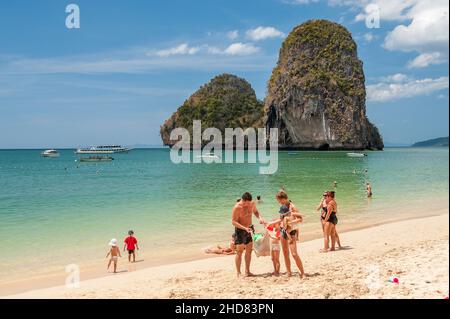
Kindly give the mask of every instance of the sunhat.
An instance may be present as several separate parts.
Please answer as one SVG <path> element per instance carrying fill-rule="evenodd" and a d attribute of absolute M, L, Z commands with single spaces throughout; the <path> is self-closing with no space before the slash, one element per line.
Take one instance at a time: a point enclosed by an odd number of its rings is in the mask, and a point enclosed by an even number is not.
<path fill-rule="evenodd" d="M 117 239 L 111 239 L 111 241 L 109 243 L 110 246 L 117 246 Z"/>

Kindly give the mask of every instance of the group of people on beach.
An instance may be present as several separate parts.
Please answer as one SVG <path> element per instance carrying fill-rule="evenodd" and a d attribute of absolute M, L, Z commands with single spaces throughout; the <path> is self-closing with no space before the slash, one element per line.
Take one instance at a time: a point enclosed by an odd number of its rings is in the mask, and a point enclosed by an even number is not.
<path fill-rule="evenodd" d="M 242 275 L 241 270 L 242 259 L 244 258 L 245 266 L 245 277 L 253 276 L 250 269 L 253 247 L 253 236 L 255 229 L 252 220 L 253 215 L 258 219 L 260 224 L 264 226 L 270 238 L 270 252 L 274 270 L 272 274 L 276 276 L 280 275 L 280 256 L 282 251 L 288 277 L 292 275 L 291 262 L 291 257 L 295 262 L 301 278 L 305 278 L 305 273 L 302 261 L 299 255 L 298 250 L 297 243 L 299 239 L 299 224 L 303 222 L 304 217 L 292 201 L 290 200 L 286 191 L 283 189 L 277 193 L 275 197 L 280 206 L 279 213 L 279 217 L 269 222 L 263 219 L 251 194 L 247 192 L 242 195 L 242 197 L 235 205 L 232 212 L 232 224 L 235 228 L 230 247 L 227 247 L 226 254 L 236 253 L 235 264 L 238 278 Z M 337 205 L 334 191 L 328 191 L 323 194 L 323 197 L 318 207 L 321 212 L 321 222 L 324 239 L 324 246 L 319 252 L 327 252 L 334 251 L 337 243 L 338 248 L 342 248 L 336 226 L 338 222 L 337 213 Z M 218 250 L 214 253 L 221 253 Z"/>
<path fill-rule="evenodd" d="M 297 243 L 299 239 L 299 224 L 303 222 L 304 217 L 289 197 L 283 186 L 275 197 L 280 206 L 279 217 L 268 222 L 263 219 L 256 205 L 263 202 L 260 196 L 254 201 L 250 193 L 246 192 L 237 201 L 232 211 L 232 224 L 235 230 L 231 237 L 230 244 L 226 247 L 218 245 L 212 248 L 207 248 L 205 252 L 211 254 L 222 254 L 229 255 L 236 254 L 235 263 L 237 275 L 241 277 L 241 266 L 243 257 L 245 264 L 245 277 L 253 276 L 250 269 L 253 247 L 253 237 L 255 230 L 252 220 L 254 214 L 262 226 L 263 225 L 270 239 L 270 253 L 274 269 L 273 275 L 280 276 L 280 256 L 282 251 L 284 259 L 287 275 L 292 276 L 291 263 L 291 257 L 295 262 L 301 278 L 305 277 L 304 267 L 298 252 Z M 338 222 L 337 213 L 337 204 L 335 200 L 335 191 L 325 191 L 316 211 L 320 211 L 320 218 L 325 246 L 319 251 L 324 253 L 336 250 L 336 243 L 338 248 L 342 248 L 336 226 Z M 109 244 L 110 248 L 105 258 L 109 258 L 107 270 L 113 265 L 114 273 L 117 273 L 118 258 L 122 258 L 117 239 L 112 238 Z M 135 251 L 139 249 L 138 242 L 132 229 L 124 240 L 123 252 L 128 251 L 128 261 L 135 263 L 136 259 Z M 368 182 L 366 186 L 368 197 L 372 197 L 372 188 Z M 337 187 L 337 181 L 332 184 Z"/>
<path fill-rule="evenodd" d="M 134 235 L 134 231 L 129 229 L 128 236 L 124 239 L 124 243 L 123 252 L 128 251 L 128 262 L 136 262 L 136 255 L 135 250 L 139 250 L 138 242 L 136 237 Z M 113 238 L 109 243 L 110 248 L 105 258 L 111 257 L 110 258 L 107 265 L 107 271 L 113 263 L 113 272 L 117 274 L 117 270 L 118 258 L 122 258 L 121 252 L 119 248 L 117 239 Z"/>

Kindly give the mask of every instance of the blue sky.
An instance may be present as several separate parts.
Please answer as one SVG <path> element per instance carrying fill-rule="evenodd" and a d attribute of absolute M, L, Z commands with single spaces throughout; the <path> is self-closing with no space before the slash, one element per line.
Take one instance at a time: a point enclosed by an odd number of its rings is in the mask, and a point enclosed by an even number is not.
<path fill-rule="evenodd" d="M 0 148 L 73 147 L 107 143 L 134 144 L 160 144 L 159 127 L 189 95 L 216 75 L 225 72 L 243 77 L 251 83 L 260 99 L 264 99 L 268 79 L 278 57 L 278 52 L 284 37 L 297 25 L 310 19 L 327 19 L 341 23 L 351 31 L 358 46 L 359 57 L 364 63 L 368 94 L 367 115 L 380 129 L 386 143 L 405 144 L 425 139 L 448 135 L 448 2 L 443 0 L 308 0 L 204 0 L 188 1 L 174 0 L 160 1 L 52 0 L 30 1 L 0 2 Z M 80 7 L 81 29 L 66 29 L 66 5 L 74 3 Z M 367 28 L 365 19 L 379 12 L 380 28 Z"/>

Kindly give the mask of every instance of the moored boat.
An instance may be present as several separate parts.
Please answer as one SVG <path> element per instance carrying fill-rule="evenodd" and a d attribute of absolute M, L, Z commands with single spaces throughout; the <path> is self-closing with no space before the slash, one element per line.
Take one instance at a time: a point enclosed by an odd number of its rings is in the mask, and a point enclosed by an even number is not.
<path fill-rule="evenodd" d="M 121 153 L 125 153 L 130 151 L 131 149 L 117 145 L 102 145 L 100 146 L 94 146 L 87 148 L 81 148 L 77 149 L 75 153 L 78 154 L 106 154 Z"/>
<path fill-rule="evenodd" d="M 346 156 L 353 157 L 358 157 L 360 158 L 365 157 L 368 155 L 364 153 L 357 153 L 351 152 L 346 154 L 348 155 Z"/>
<path fill-rule="evenodd" d="M 46 150 L 42 152 L 41 151 L 41 156 L 44 157 L 58 157 L 60 156 L 59 152 L 53 149 L 48 149 L 50 150 Z"/>

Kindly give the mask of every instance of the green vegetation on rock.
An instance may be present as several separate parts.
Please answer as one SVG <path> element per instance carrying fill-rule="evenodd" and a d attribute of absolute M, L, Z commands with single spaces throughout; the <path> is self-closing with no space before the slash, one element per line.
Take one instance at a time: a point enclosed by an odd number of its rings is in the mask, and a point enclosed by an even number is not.
<path fill-rule="evenodd" d="M 362 63 L 357 57 L 357 47 L 349 31 L 339 24 L 325 20 L 310 20 L 294 28 L 285 40 L 280 50 L 279 59 L 268 83 L 268 95 L 265 100 L 265 108 L 267 115 L 267 128 L 278 127 L 280 132 L 280 148 L 343 149 L 383 149 L 383 143 L 378 131 L 367 119 L 365 113 L 365 80 Z"/>
<path fill-rule="evenodd" d="M 448 147 L 449 145 L 449 137 L 440 137 L 442 138 L 437 138 L 424 141 L 418 142 L 412 145 L 412 147 Z"/>
<path fill-rule="evenodd" d="M 257 99 L 256 95 L 250 84 L 243 79 L 233 75 L 227 74 L 223 74 L 214 78 L 208 83 L 204 85 L 184 102 L 178 109 L 161 127 L 161 135 L 165 145 L 172 145 L 174 141 L 170 141 L 170 132 L 175 128 L 182 127 L 192 131 L 193 120 L 202 120 L 202 128 L 213 127 L 218 128 L 223 135 L 225 128 L 235 128 L 264 127 L 263 119 L 264 111 L 263 103 Z"/>

